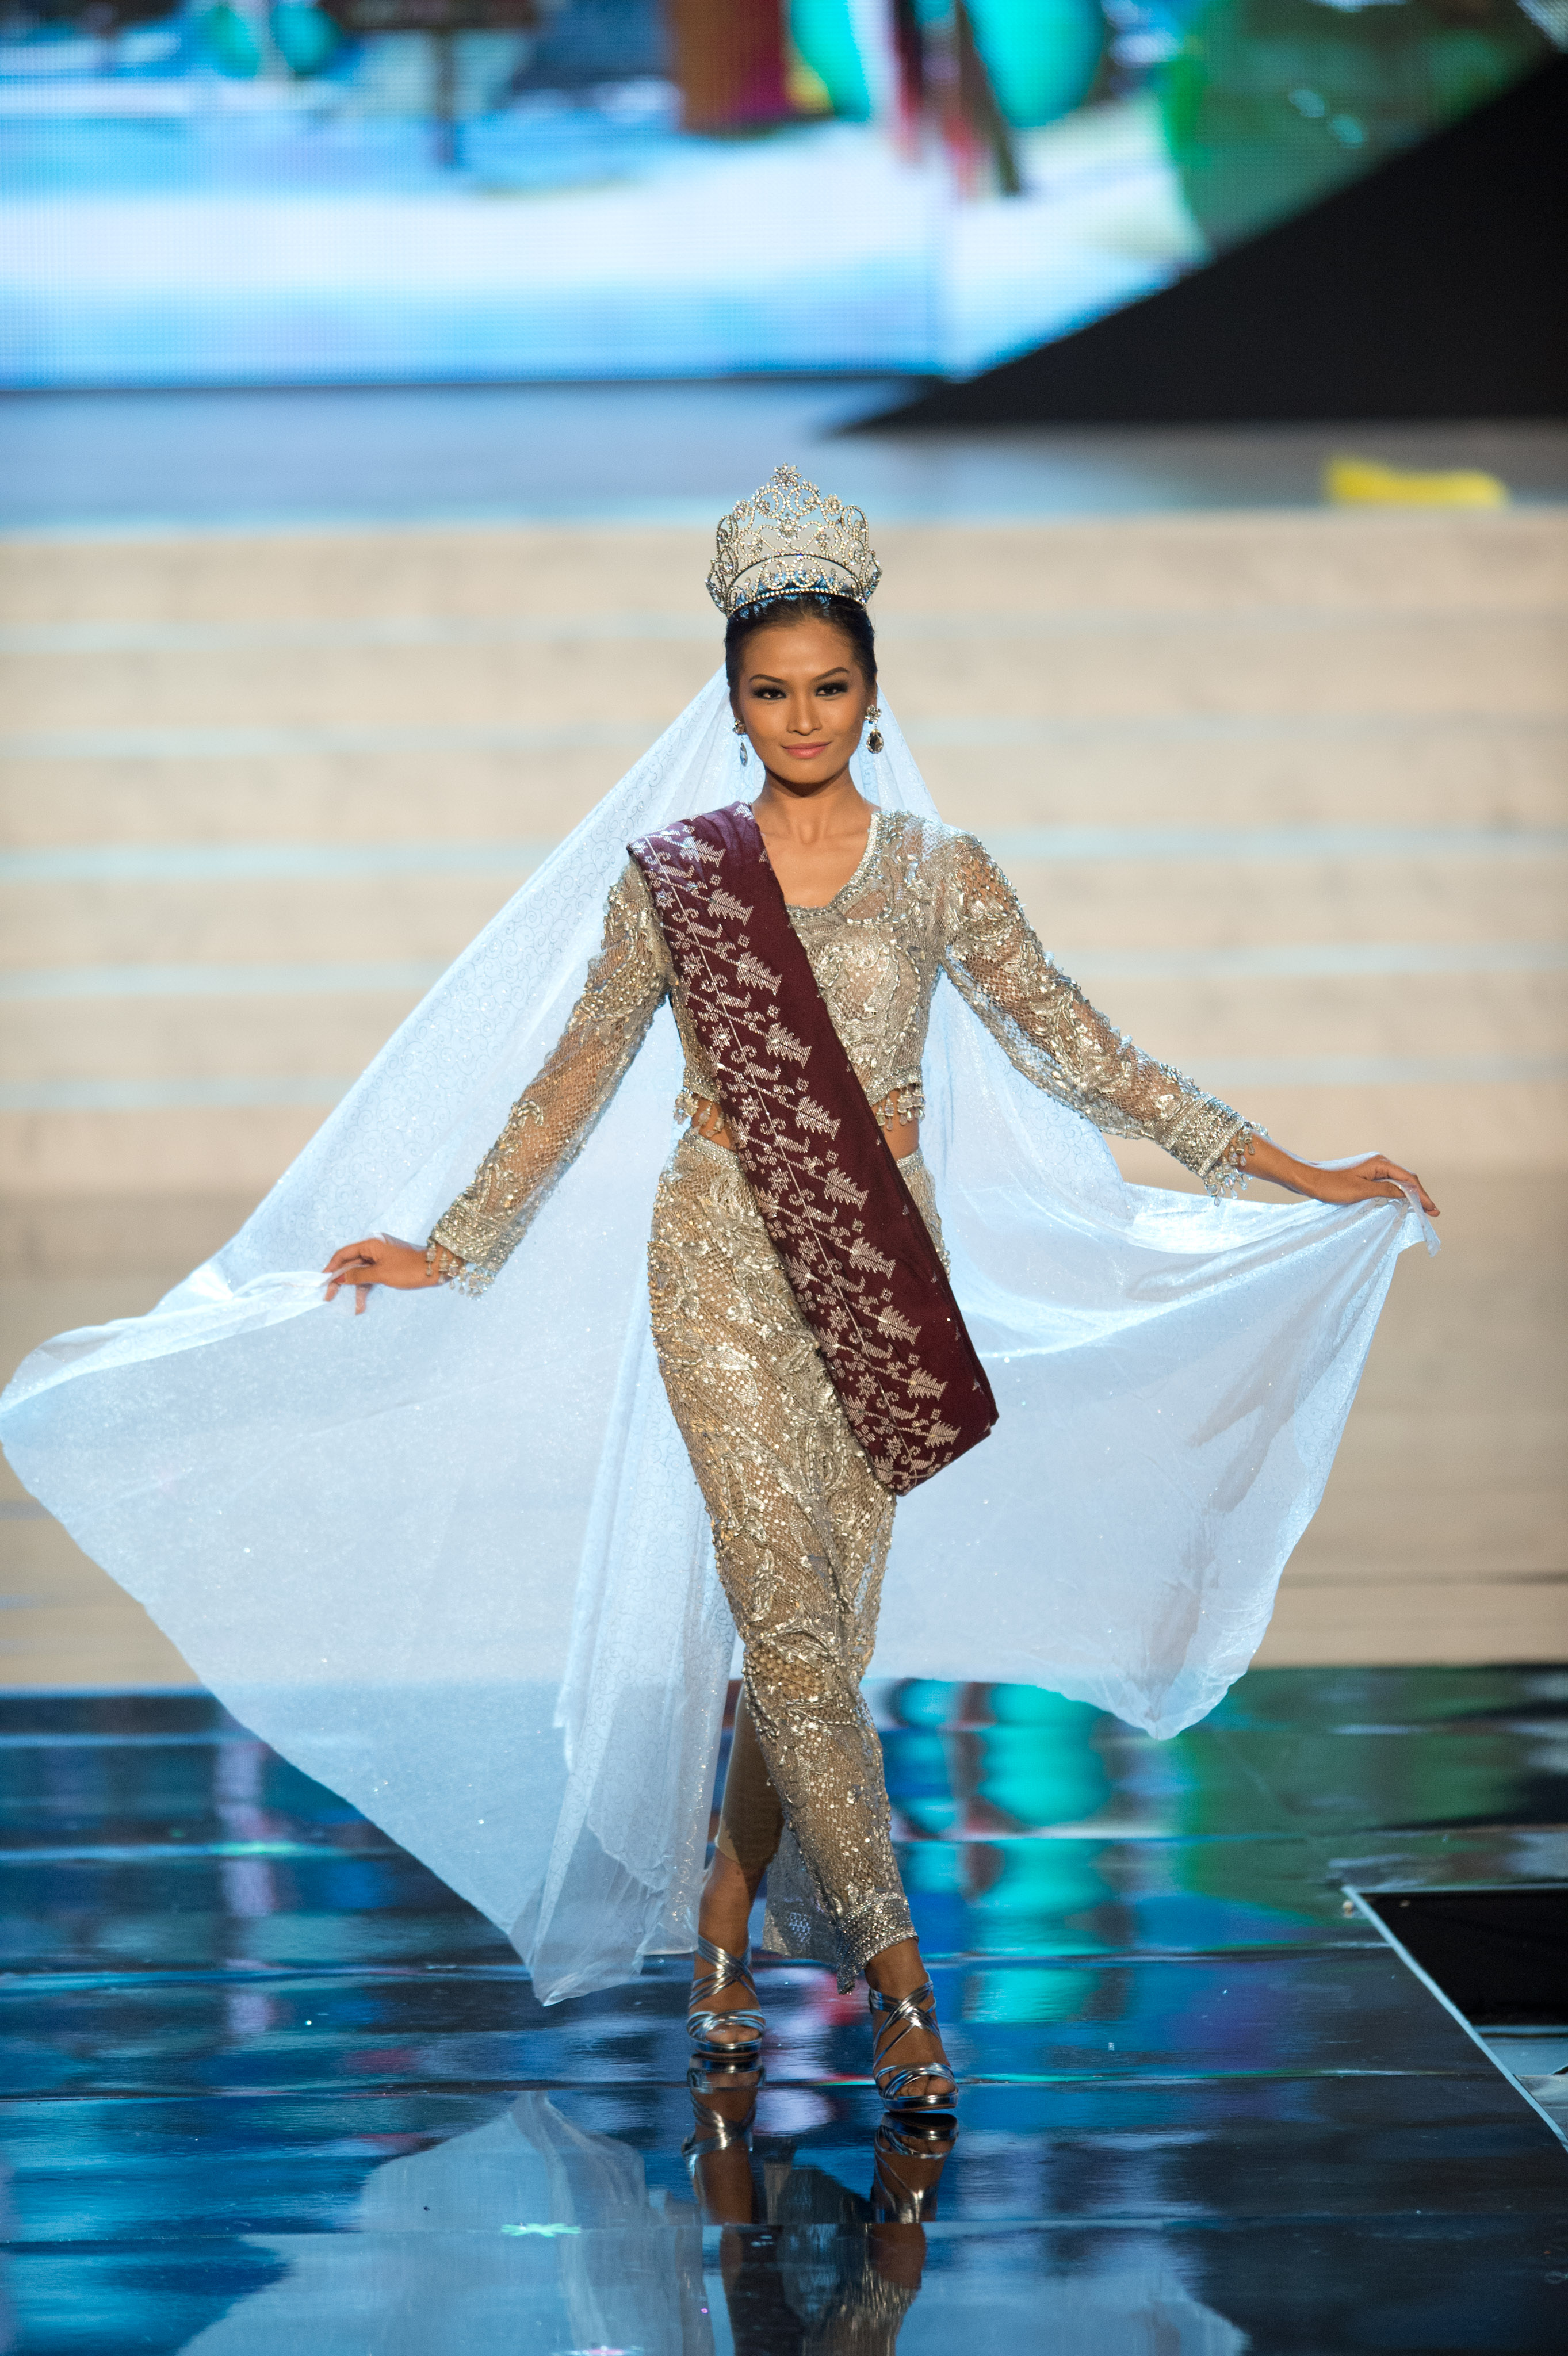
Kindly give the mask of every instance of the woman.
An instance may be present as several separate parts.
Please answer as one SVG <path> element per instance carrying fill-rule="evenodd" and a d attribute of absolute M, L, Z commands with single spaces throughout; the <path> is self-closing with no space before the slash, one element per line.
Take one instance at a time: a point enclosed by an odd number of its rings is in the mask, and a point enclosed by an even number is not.
<path fill-rule="evenodd" d="M 1398 1252 L 1430 1236 L 1417 1181 L 1380 1157 L 1333 1172 L 1301 1162 L 1112 1032 L 1045 957 L 982 847 L 944 827 L 876 687 L 865 519 L 784 470 L 722 523 L 711 586 L 728 616 L 729 662 L 438 981 L 232 1241 L 144 1317 L 60 1336 L 31 1355 L 0 1401 L 0 1430 L 18 1477 L 151 1614 L 234 1715 L 422 1859 L 512 1941 L 543 2003 L 625 1981 L 650 1954 L 699 1953 L 693 2029 L 734 2062 L 759 2035 L 744 1954 L 748 1901 L 768 1870 L 767 1947 L 868 1973 L 886 2092 L 937 2109 L 952 2093 L 891 1847 L 879 1751 L 857 1689 L 875 1638 L 881 1674 L 1034 1680 L 1165 1736 L 1206 1714 L 1257 1650 L 1281 1569 L 1320 1496 Z M 1317 1199 L 1271 1206 L 1124 1186 L 1095 1130 L 1156 1137 L 1219 1197 L 1253 1173 Z M 716 1857 L 706 1868 L 710 1800 L 737 1625 L 746 1672 Z M 684 1131 L 668 1151 L 668 1111 L 683 1078 Z M 347 1284 L 374 1316 L 327 1306 Z"/>
<path fill-rule="evenodd" d="M 769 1911 L 787 1951 L 836 1962 L 843 1985 L 865 1971 L 877 2030 L 873 2068 L 890 2109 L 945 2110 L 955 2094 L 894 1854 L 878 1741 L 859 1689 L 873 1651 L 896 1496 L 984 1436 L 995 1413 L 940 1269 L 916 1258 L 888 1355 L 845 1362 L 832 1302 L 800 1257 L 847 1204 L 845 1259 L 863 1317 L 865 1271 L 892 1273 L 909 1210 L 940 1254 L 941 1224 L 919 1143 L 922 1061 L 933 991 L 945 972 L 1022 1075 L 1113 1133 L 1155 1139 L 1218 1194 L 1255 1174 L 1329 1205 L 1426 1198 L 1416 1177 L 1379 1155 L 1337 1171 L 1297 1162 L 1224 1105 L 1121 1038 L 1045 956 L 1001 873 L 974 839 L 910 812 L 872 807 L 851 775 L 862 741 L 880 748 L 875 647 L 865 602 L 878 578 L 863 522 L 785 470 L 724 525 L 711 588 L 726 615 L 725 672 L 735 733 L 763 769 L 763 788 L 730 830 L 678 829 L 639 843 L 610 894 L 601 945 L 564 1033 L 466 1190 L 435 1224 L 424 1247 L 367 1236 L 331 1255 L 328 1298 L 350 1286 L 362 1311 L 372 1289 L 489 1288 L 604 1111 L 667 997 L 686 1052 L 682 1107 L 691 1117 L 659 1183 L 649 1262 L 653 1333 L 663 1382 L 709 1515 L 718 1575 L 744 1646 L 744 1679 L 715 1856 L 703 1888 L 689 2028 L 699 2053 L 753 2057 L 764 2029 L 746 1953 L 747 1919 L 764 1873 L 779 1860 Z M 891 1357 L 917 1333 L 922 1299 L 953 1333 L 916 1367 L 916 1387 L 940 1398 L 921 1425 Z M 731 1036 L 739 969 L 762 943 L 755 1035 Z M 822 1081 L 831 1038 L 802 1044 L 818 991 L 849 1065 L 837 1093 Z M 771 1161 L 761 1135 L 768 1102 L 813 1055 L 811 1094 L 795 1087 Z M 771 876 L 810 969 L 791 978 L 781 932 L 763 940 Z M 858 1119 L 857 1088 L 886 1142 L 854 1160 L 843 1124 Z M 890 1153 L 901 1180 L 877 1228 L 868 1198 Z M 818 1190 L 791 1226 L 778 1197 L 796 1180 Z M 734 946 L 721 983 L 708 970 L 729 921 Z M 965 1390 L 972 1429 L 947 1425 Z"/>

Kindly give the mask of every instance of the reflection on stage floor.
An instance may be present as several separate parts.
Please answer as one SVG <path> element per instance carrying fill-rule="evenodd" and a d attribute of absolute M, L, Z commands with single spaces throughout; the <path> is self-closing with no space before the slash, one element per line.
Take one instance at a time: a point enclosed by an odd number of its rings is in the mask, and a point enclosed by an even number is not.
<path fill-rule="evenodd" d="M 964 2089 L 957 2137 L 879 2136 L 865 2008 L 818 1969 L 772 1963 L 758 1972 L 769 2024 L 763 2083 L 686 2083 L 684 1961 L 666 1957 L 628 1987 L 542 2009 L 500 1935 L 342 1803 L 285 1765 L 201 1695 L 13 1696 L 0 1701 L 5 1959 L 0 1998 L 10 2221 L 0 2345 L 57 2356 L 199 2349 L 203 2356 L 693 2356 L 1069 2350 L 1097 2356 L 1230 2356 L 1230 2351 L 1544 2350 L 1568 2341 L 1568 2153 L 1549 2115 L 1568 2014 L 1524 2021 L 1470 1986 L 1462 2019 L 1384 1936 L 1401 1893 L 1568 1881 L 1563 1790 L 1568 1674 L 1542 1669 L 1256 1671 L 1205 1724 L 1162 1746 L 1088 1708 L 1026 1687 L 907 1685 L 875 1689 L 908 1879 Z"/>

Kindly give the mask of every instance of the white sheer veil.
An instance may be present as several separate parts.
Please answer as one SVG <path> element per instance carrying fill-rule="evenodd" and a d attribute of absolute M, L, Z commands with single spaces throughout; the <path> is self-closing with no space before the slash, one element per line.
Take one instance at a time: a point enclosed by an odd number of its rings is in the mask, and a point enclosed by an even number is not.
<path fill-rule="evenodd" d="M 0 1403 L 0 1434 L 21 1480 L 146 1608 L 234 1714 L 404 1845 L 512 1937 L 546 2001 L 624 1979 L 643 1954 L 691 1945 L 733 1631 L 717 1581 L 701 1499 L 661 1388 L 650 1336 L 643 1259 L 657 1175 L 670 1148 L 681 1057 L 667 1007 L 589 1142 L 487 1295 L 375 1293 L 367 1316 L 323 1304 L 317 1271 L 338 1244 L 369 1231 L 421 1238 L 468 1176 L 565 1022 L 632 837 L 747 794 L 721 672 L 525 884 L 415 1010 L 233 1240 L 143 1318 L 61 1335 L 29 1356 Z M 1097 1133 L 1026 1083 L 947 985 L 932 1012 L 924 1136 L 962 1303 L 1002 1409 L 993 1437 L 900 1507 L 875 1667 L 882 1674 L 1032 1678 L 1165 1735 L 1203 1715 L 1247 1664 L 1266 1624 L 1280 1569 L 1318 1500 L 1398 1251 L 1429 1232 L 1412 1208 L 1228 1205 L 1125 1187 Z M 860 789 L 879 807 L 934 811 L 918 768 L 885 705 L 883 754 L 856 756 Z"/>

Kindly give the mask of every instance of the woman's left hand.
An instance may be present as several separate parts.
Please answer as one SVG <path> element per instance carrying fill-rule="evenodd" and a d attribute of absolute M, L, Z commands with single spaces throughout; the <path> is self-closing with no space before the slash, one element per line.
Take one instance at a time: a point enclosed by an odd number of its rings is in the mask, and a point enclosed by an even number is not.
<path fill-rule="evenodd" d="M 1382 1198 L 1406 1199 L 1405 1189 L 1412 1190 L 1427 1215 L 1438 1217 L 1438 1210 L 1416 1174 L 1383 1155 L 1372 1155 L 1348 1167 L 1334 1169 L 1299 1161 L 1265 1138 L 1252 1138 L 1246 1166 L 1249 1175 L 1265 1179 L 1292 1192 L 1327 1203 L 1348 1204 Z"/>
<path fill-rule="evenodd" d="M 339 1291 L 351 1286 L 355 1291 L 355 1315 L 364 1313 L 371 1288 L 380 1285 L 398 1290 L 431 1289 L 442 1281 L 441 1273 L 431 1267 L 425 1248 L 384 1235 L 361 1240 L 338 1249 L 325 1268 L 327 1303 L 334 1301 Z"/>

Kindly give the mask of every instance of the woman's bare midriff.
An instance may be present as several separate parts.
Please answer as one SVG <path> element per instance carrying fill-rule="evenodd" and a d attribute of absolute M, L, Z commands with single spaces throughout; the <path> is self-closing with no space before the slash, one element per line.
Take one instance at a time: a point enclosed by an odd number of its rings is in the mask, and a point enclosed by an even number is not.
<path fill-rule="evenodd" d="M 733 1152 L 736 1149 L 725 1126 L 721 1108 L 708 1100 L 698 1098 L 694 1100 L 693 1125 L 705 1141 Z M 882 1120 L 883 1108 L 890 1098 L 875 1108 L 891 1151 L 897 1160 L 902 1160 L 918 1149 L 919 1123 L 916 1120 Z"/>

